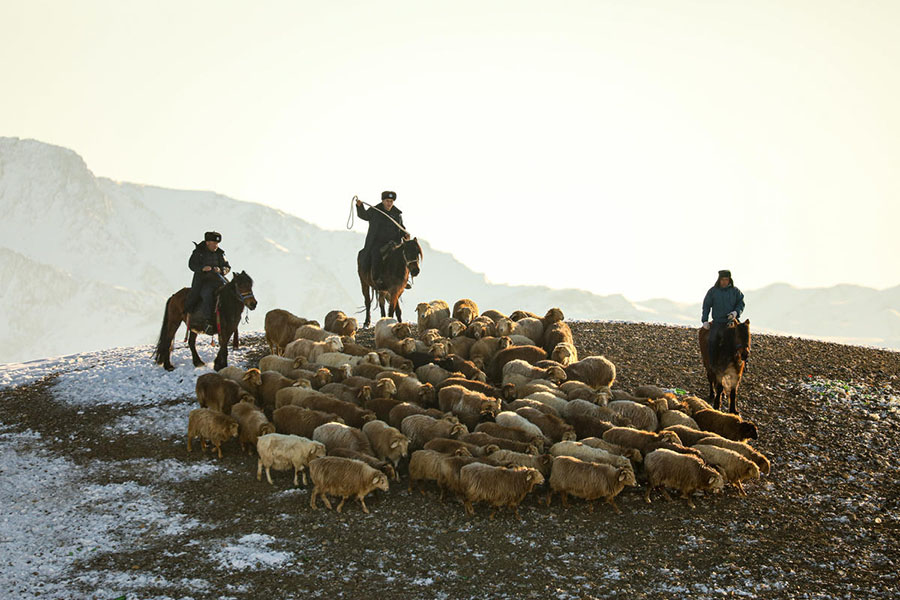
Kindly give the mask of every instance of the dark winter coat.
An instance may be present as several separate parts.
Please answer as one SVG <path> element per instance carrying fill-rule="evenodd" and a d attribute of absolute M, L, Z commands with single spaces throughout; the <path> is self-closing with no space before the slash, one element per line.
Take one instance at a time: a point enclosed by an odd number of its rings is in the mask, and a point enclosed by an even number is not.
<path fill-rule="evenodd" d="M 402 213 L 395 205 L 388 211 L 382 202 L 373 207 L 367 209 L 363 206 L 357 206 L 357 214 L 360 219 L 369 221 L 369 225 L 365 243 L 365 249 L 370 250 L 379 248 L 392 241 L 399 242 L 403 241 L 404 233 L 390 219 L 378 210 L 385 212 L 403 228 Z"/>
<path fill-rule="evenodd" d="M 745 306 L 744 301 L 744 297 L 741 291 L 730 282 L 729 285 L 723 288 L 716 285 L 709 289 L 703 301 L 702 314 L 701 322 L 706 322 L 711 310 L 712 314 L 712 321 L 715 323 L 727 323 L 729 319 L 727 316 L 730 312 L 736 312 L 738 319 Z"/>
<path fill-rule="evenodd" d="M 191 288 L 195 290 L 206 282 L 221 284 L 221 280 L 214 271 L 203 272 L 203 268 L 207 266 L 212 267 L 218 267 L 221 272 L 220 274 L 224 276 L 226 268 L 230 269 L 230 266 L 225 257 L 224 250 L 220 247 L 213 251 L 209 251 L 204 241 L 197 244 L 189 259 L 188 265 L 190 270 L 194 272 Z"/>

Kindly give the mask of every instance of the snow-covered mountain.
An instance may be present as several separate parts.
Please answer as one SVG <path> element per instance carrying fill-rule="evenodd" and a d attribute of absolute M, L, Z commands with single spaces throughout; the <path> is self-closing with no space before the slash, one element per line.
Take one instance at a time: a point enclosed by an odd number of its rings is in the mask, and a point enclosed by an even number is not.
<path fill-rule="evenodd" d="M 210 192 L 173 190 L 118 182 L 94 176 L 76 152 L 32 140 L 0 138 L 0 317 L 0 362 L 12 362 L 112 347 L 151 343 L 157 338 L 166 298 L 191 282 L 186 260 L 206 229 L 223 232 L 223 246 L 234 269 L 247 271 L 254 279 L 259 306 L 244 329 L 262 329 L 265 312 L 276 307 L 319 320 L 332 308 L 354 313 L 363 304 L 355 271 L 355 255 L 363 243 L 362 233 L 325 230 L 283 212 Z M 635 303 L 619 295 L 600 296 L 580 290 L 492 284 L 448 254 L 436 251 L 420 238 L 425 255 L 421 275 L 403 298 L 406 318 L 413 317 L 415 304 L 426 299 L 472 297 L 482 306 L 511 311 L 520 308 L 542 313 L 550 306 L 561 306 L 568 318 L 649 321 L 696 325 L 701 307 L 659 299 Z M 882 291 L 853 286 L 800 290 L 781 283 L 746 293 L 749 316 L 757 329 L 900 348 L 900 286 Z"/>

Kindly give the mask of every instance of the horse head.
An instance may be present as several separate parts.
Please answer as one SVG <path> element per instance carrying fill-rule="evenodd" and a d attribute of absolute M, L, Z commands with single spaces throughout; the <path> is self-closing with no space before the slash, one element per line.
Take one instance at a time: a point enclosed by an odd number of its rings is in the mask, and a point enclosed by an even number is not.
<path fill-rule="evenodd" d="M 737 359 L 738 355 L 742 361 L 746 362 L 749 358 L 751 342 L 750 328 L 749 327 L 750 322 L 748 318 L 744 323 L 736 322 L 735 325 L 735 355 Z"/>
<path fill-rule="evenodd" d="M 252 288 L 253 284 L 253 280 L 245 271 L 241 271 L 233 276 L 232 281 L 236 293 L 241 302 L 250 310 L 254 310 L 257 305 L 257 301 L 254 296 Z"/>
<path fill-rule="evenodd" d="M 419 275 L 420 271 L 419 263 L 423 256 L 421 248 L 416 238 L 404 241 L 401 247 L 407 268 L 412 276 L 414 277 Z"/>

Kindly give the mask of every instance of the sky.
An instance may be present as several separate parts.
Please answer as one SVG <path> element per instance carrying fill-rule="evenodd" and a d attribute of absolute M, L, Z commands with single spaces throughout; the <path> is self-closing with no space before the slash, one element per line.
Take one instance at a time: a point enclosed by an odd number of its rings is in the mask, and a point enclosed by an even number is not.
<path fill-rule="evenodd" d="M 640 300 L 659 297 L 698 303 L 721 268 L 731 268 L 737 285 L 747 291 L 780 281 L 807 288 L 847 283 L 883 288 L 899 285 L 900 159 L 900 2 L 766 1 L 373 2 L 97 1 L 0 0 L 0 135 L 37 139 L 77 151 L 96 176 L 178 189 L 208 190 L 277 208 L 328 229 L 345 229 L 353 196 L 377 204 L 382 190 L 394 190 L 408 230 L 496 282 L 578 288 Z"/>

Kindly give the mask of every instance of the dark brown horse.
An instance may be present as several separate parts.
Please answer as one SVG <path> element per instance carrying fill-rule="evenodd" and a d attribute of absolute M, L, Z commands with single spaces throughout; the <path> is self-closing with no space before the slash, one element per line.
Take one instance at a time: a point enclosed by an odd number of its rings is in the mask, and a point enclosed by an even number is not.
<path fill-rule="evenodd" d="M 724 328 L 717 344 L 711 350 L 708 344 L 709 330 L 704 328 L 699 329 L 699 345 L 710 388 L 709 397 L 715 409 L 719 410 L 723 393 L 728 393 L 730 401 L 729 412 L 736 413 L 736 397 L 743 373 L 749 358 L 751 338 L 748 318 L 745 322 L 734 321 Z"/>
<path fill-rule="evenodd" d="M 358 255 L 358 274 L 365 303 L 365 318 L 364 327 L 369 327 L 371 319 L 370 310 L 372 299 L 370 289 L 374 291 L 379 306 L 381 317 L 389 316 L 401 321 L 401 312 L 399 304 L 399 299 L 403 292 L 410 276 L 416 277 L 420 273 L 419 263 L 423 256 L 421 247 L 415 238 L 387 246 L 382 252 L 381 275 L 383 289 L 376 289 L 375 281 L 372 272 L 364 272 L 360 266 L 361 262 L 362 250 Z M 385 301 L 389 302 L 389 314 L 385 314 Z"/>
<path fill-rule="evenodd" d="M 216 290 L 216 305 L 218 320 L 218 336 L 219 348 L 214 364 L 216 372 L 227 365 L 227 341 L 236 331 L 245 306 L 251 310 L 256 308 L 257 302 L 252 292 L 253 279 L 243 271 L 234 275 L 231 281 Z M 174 337 L 182 322 L 188 323 L 184 307 L 190 288 L 183 288 L 171 296 L 167 301 L 159 339 L 154 356 L 156 362 L 163 365 L 166 370 L 173 370 L 170 355 Z M 189 336 L 189 344 L 194 366 L 199 367 L 205 364 L 198 354 L 196 348 L 196 337 L 202 330 L 190 327 Z"/>

